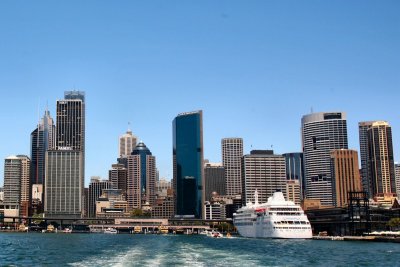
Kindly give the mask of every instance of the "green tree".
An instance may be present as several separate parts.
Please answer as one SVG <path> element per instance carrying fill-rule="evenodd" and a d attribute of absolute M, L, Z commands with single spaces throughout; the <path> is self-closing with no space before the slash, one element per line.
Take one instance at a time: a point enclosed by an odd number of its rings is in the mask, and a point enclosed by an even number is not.
<path fill-rule="evenodd" d="M 392 218 L 392 220 L 391 218 L 387 224 L 390 228 L 391 230 L 398 229 L 400 228 L 400 218 Z"/>

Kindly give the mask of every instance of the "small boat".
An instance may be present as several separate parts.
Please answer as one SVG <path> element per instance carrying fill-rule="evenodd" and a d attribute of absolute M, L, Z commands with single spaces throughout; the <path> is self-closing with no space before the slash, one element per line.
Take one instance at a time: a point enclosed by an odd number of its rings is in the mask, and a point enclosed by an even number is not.
<path fill-rule="evenodd" d="M 198 234 L 203 235 L 209 236 L 210 234 L 211 236 L 211 232 L 207 230 L 203 230 L 205 231 L 202 231 Z"/>
<path fill-rule="evenodd" d="M 223 234 L 218 231 L 212 231 L 210 236 L 214 238 L 222 238 L 223 236 Z"/>
<path fill-rule="evenodd" d="M 110 228 L 106 228 L 104 231 L 105 234 L 116 234 L 119 232 L 114 228 L 108 227 Z"/>
<path fill-rule="evenodd" d="M 72 229 L 68 228 L 65 228 L 63 231 L 63 233 L 72 233 Z"/>

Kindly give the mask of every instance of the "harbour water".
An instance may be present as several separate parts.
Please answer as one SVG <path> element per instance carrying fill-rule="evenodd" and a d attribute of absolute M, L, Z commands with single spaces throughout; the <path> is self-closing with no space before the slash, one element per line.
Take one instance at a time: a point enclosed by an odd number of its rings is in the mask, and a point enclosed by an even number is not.
<path fill-rule="evenodd" d="M 115 235 L 97 234 L 59 234 L 21 233 L 0 233 L 0 266 L 242 266 L 369 266 L 400 266 L 400 245 L 395 243 L 355 242 L 315 240 L 293 240 L 251 239 L 238 237 L 217 239 L 199 235 L 194 236 L 178 235 L 137 235 L 119 234 Z"/>

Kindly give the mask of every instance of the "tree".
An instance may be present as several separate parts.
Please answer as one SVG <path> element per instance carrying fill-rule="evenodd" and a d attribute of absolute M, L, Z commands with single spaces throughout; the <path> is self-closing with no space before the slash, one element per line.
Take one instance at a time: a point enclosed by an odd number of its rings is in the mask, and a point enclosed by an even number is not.
<path fill-rule="evenodd" d="M 400 218 L 392 218 L 392 220 L 391 218 L 387 224 L 389 226 L 391 230 L 395 229 L 399 229 L 400 227 Z"/>

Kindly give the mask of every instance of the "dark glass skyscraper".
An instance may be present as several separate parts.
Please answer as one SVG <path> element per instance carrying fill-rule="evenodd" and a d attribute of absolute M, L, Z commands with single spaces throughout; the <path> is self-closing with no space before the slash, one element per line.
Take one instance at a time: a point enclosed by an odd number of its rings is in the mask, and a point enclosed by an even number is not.
<path fill-rule="evenodd" d="M 176 199 L 176 215 L 181 216 L 190 216 L 196 218 L 203 218 L 204 191 L 203 164 L 203 140 L 202 117 L 202 111 L 194 111 L 196 112 L 181 113 L 173 120 L 173 156 L 174 188 Z"/>
<path fill-rule="evenodd" d="M 305 195 L 305 184 L 306 184 L 304 176 L 303 155 L 303 153 L 296 152 L 298 153 L 287 153 L 282 155 L 285 157 L 286 173 L 286 179 L 289 181 L 297 180 L 299 181 L 300 189 L 300 200 L 304 199 Z"/>

